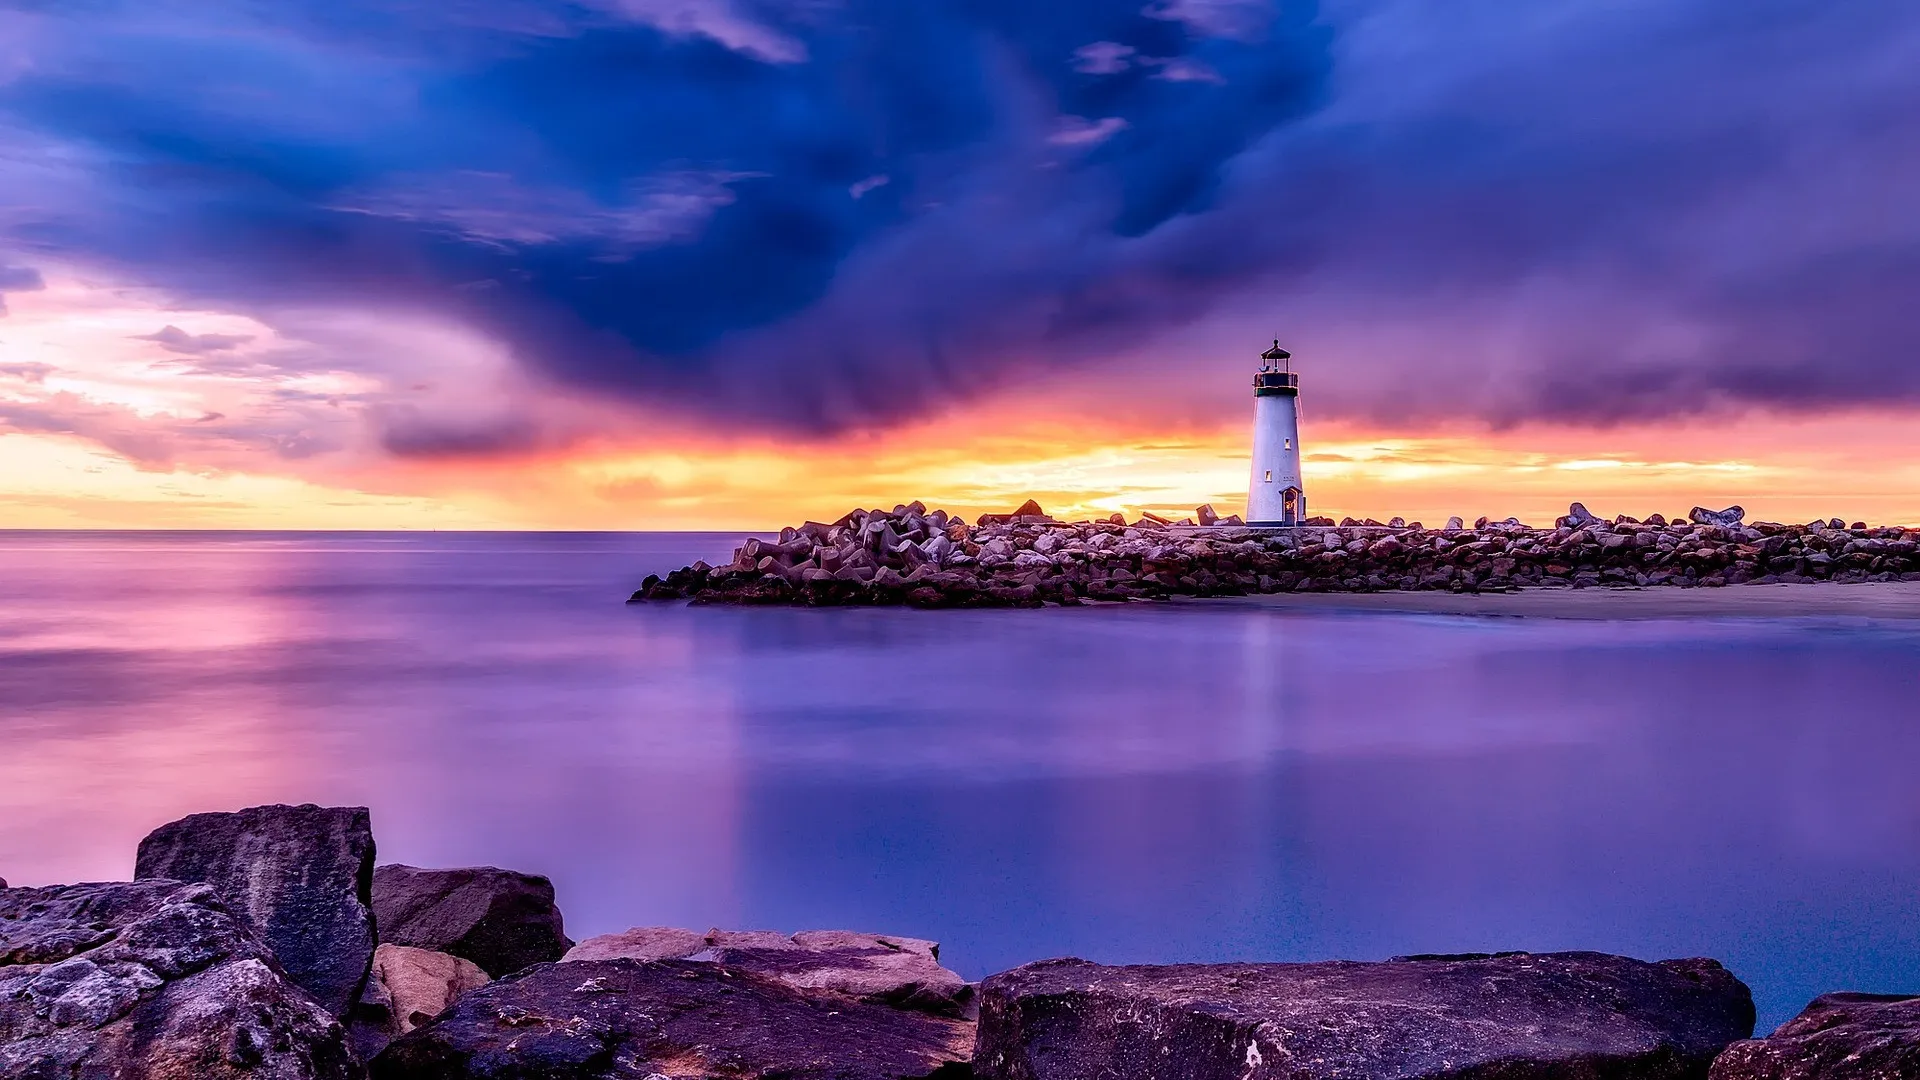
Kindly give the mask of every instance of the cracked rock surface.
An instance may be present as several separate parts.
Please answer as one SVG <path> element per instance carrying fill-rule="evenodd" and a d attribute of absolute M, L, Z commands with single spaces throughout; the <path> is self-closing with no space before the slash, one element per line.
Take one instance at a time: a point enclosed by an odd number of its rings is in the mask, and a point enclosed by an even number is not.
<path fill-rule="evenodd" d="M 1715 961 L 1695 959 L 1651 963 L 1593 952 L 1401 959 L 1397 961 L 1108 967 L 1078 960 L 1043 961 L 993 976 L 982 983 L 975 1074 L 985 1080 L 1408 1080 L 1704 1080 L 1717 1053 L 1752 1030 L 1754 1011 L 1749 990 Z"/>
<path fill-rule="evenodd" d="M 1766 1038 L 1734 1043 L 1713 1064 L 1712 1080 L 1920 1080 L 1920 995 L 1891 995 L 1856 993 L 1828 993 L 1813 1000 L 1805 1009 Z"/>
<path fill-rule="evenodd" d="M 135 877 L 209 883 L 269 947 L 288 976 L 337 1017 L 345 1017 L 362 990 L 376 945 L 370 892 L 375 852 L 368 809 L 321 806 L 262 805 L 237 812 L 194 814 L 155 829 L 138 846 Z"/>
<path fill-rule="evenodd" d="M 834 930 L 805 931 L 789 936 L 777 932 L 710 930 L 704 934 L 679 928 L 645 927 L 587 939 L 566 954 L 567 961 L 627 958 L 642 960 L 679 959 L 702 960 L 760 973 L 801 990 L 826 990 L 871 1002 L 956 1017 L 967 1015 L 974 988 L 956 973 L 940 965 L 938 943 L 920 939 Z"/>
<path fill-rule="evenodd" d="M 713 1078 L 777 1077 L 786 1080 L 965 1080 L 974 1026 L 966 1021 L 868 1003 L 831 992 L 801 990 L 762 975 L 707 962 L 672 960 L 648 962 L 624 958 L 539 965 L 464 995 L 448 1012 L 392 1043 L 371 1065 L 375 1080 L 645 1080 L 650 1077 Z"/>
<path fill-rule="evenodd" d="M 331 1014 L 288 980 L 267 948 L 206 884 L 152 880 L 0 890 L 0 1077 L 71 1080 L 348 1080 L 365 1074 L 346 1046 L 344 1031 Z"/>

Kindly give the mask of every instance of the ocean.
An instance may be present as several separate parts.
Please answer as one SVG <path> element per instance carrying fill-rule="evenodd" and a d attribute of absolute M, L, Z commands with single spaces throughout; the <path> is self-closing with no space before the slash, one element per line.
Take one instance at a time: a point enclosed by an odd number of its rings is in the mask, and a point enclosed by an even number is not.
<path fill-rule="evenodd" d="M 971 978 L 1040 957 L 1075 955 L 1112 962 L 1381 958 L 1407 952 L 1576 949 L 1720 959 L 1754 988 L 1764 1031 L 1829 989 L 1920 992 L 1920 624 L 1851 619 L 1572 621 L 1282 609 L 1238 601 L 1021 611 L 707 609 L 622 602 L 646 574 L 728 554 L 736 538 L 719 534 L 203 533 L 0 533 L 0 875 L 16 885 L 129 877 L 136 843 L 150 828 L 190 812 L 302 801 L 371 806 L 381 860 L 432 866 L 491 864 L 551 875 L 574 938 L 640 925 L 860 929 L 938 939 L 947 963 Z"/>

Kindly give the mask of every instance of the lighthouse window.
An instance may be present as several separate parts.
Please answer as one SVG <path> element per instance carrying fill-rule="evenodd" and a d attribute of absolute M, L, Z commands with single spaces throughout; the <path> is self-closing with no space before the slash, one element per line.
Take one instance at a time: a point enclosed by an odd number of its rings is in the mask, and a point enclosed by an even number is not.
<path fill-rule="evenodd" d="M 1267 470 L 1265 474 L 1265 482 L 1271 483 L 1273 478 L 1271 470 Z"/>
<path fill-rule="evenodd" d="M 1283 439 L 1284 449 L 1288 450 L 1292 450 L 1291 442 L 1291 438 Z"/>

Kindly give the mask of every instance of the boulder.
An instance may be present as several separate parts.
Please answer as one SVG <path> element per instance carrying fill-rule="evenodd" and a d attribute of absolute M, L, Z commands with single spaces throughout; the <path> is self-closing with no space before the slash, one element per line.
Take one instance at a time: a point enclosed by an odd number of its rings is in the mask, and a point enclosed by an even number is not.
<path fill-rule="evenodd" d="M 1713 960 L 1650 962 L 1592 953 L 1413 958 L 1376 963 L 1244 964 L 1108 967 L 1077 960 L 1044 961 L 990 977 L 982 984 L 975 1075 L 985 1080 L 1164 1080 L 1419 1080 L 1423 1078 L 1658 1080 L 1704 1079 L 1716 1053 L 1750 1033 L 1755 1013 L 1748 989 Z"/>
<path fill-rule="evenodd" d="M 790 936 L 771 931 L 712 931 L 702 934 L 676 928 L 637 928 L 585 940 L 566 955 L 567 961 L 625 958 L 637 960 L 694 959 L 753 971 L 803 990 L 826 990 L 875 1003 L 952 1016 L 964 1015 L 970 1007 L 974 988 L 938 962 L 938 943 L 919 939 L 833 930 L 804 931 Z"/>
<path fill-rule="evenodd" d="M 1053 521 L 1034 499 L 1028 499 L 1010 514 L 983 514 L 977 519 L 980 526 L 1001 525 L 1019 522 L 1034 523 L 1043 523 Z"/>
<path fill-rule="evenodd" d="M 1447 519 L 1445 527 L 1446 531 L 1458 532 L 1464 529 L 1464 523 L 1462 518 L 1458 516 L 1452 516 Z M 1482 518 L 1480 527 L 1485 528 L 1485 519 Z"/>
<path fill-rule="evenodd" d="M 1853 993 L 1833 993 L 1820 996 L 1767 1038 L 1734 1043 L 1713 1062 L 1710 1080 L 1913 1080 L 1920 1077 L 1920 996 Z"/>
<path fill-rule="evenodd" d="M 1744 509 L 1739 506 L 1733 506 L 1721 511 L 1713 511 L 1697 506 L 1690 511 L 1689 518 L 1694 524 L 1734 527 L 1742 524 L 1744 517 Z"/>
<path fill-rule="evenodd" d="M 1571 504 L 1568 514 L 1557 520 L 1556 525 L 1577 529 L 1599 521 L 1582 503 L 1576 502 Z"/>
<path fill-rule="evenodd" d="M 232 813 L 198 813 L 155 829 L 138 846 L 135 879 L 160 878 L 209 883 L 265 942 L 289 977 L 337 1017 L 344 1017 L 358 997 L 375 949 L 371 883 L 375 851 L 367 808 L 325 808 L 309 804 L 261 806 Z"/>
<path fill-rule="evenodd" d="M 1220 520 L 1216 510 L 1211 504 L 1203 504 L 1195 509 L 1195 519 L 1200 526 L 1207 527 L 1213 526 Z"/>
<path fill-rule="evenodd" d="M 562 914 L 556 905 L 554 889 L 549 878 L 490 867 L 426 869 L 394 864 L 375 868 L 372 889 L 373 906 L 381 942 L 443 952 L 469 960 L 497 979 L 534 963 L 559 960 L 574 943 L 565 935 Z"/>
<path fill-rule="evenodd" d="M 350 1043 L 362 1060 L 370 1060 L 395 1039 L 441 1014 L 464 993 L 487 984 L 490 980 L 485 971 L 469 961 L 446 953 L 382 943 L 375 951 L 372 967 L 349 1026 Z"/>
<path fill-rule="evenodd" d="M 648 1077 L 780 1077 L 784 1080 L 964 1080 L 973 1039 L 971 1023 L 851 1000 L 832 993 L 807 991 L 747 970 L 692 961 L 611 959 L 536 966 L 462 996 L 447 1013 L 393 1042 L 371 1065 L 375 1080 L 527 1080 L 637 1080 Z"/>
<path fill-rule="evenodd" d="M 208 884 L 153 880 L 0 890 L 0 1077 L 75 1080 L 350 1080 L 364 1075 L 336 1018 L 288 979 L 265 944 Z"/>
<path fill-rule="evenodd" d="M 688 958 L 708 948 L 708 935 L 688 929 L 663 927 L 640 927 L 586 939 L 577 944 L 564 955 L 563 962 L 625 958 L 645 961 Z"/>

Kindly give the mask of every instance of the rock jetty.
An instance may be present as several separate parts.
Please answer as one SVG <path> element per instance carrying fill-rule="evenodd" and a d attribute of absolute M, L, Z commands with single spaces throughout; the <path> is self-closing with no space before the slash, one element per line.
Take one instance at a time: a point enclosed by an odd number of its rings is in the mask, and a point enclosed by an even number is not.
<path fill-rule="evenodd" d="M 748 539 L 725 567 L 699 563 L 644 580 L 633 601 L 689 600 L 695 603 L 952 607 L 1011 607 L 1287 592 L 1370 592 L 1396 590 L 1504 591 L 1556 587 L 1714 587 L 1749 583 L 1920 580 L 1920 529 L 1829 521 L 1804 524 L 1746 523 L 1743 508 L 1694 509 L 1683 522 L 1662 517 L 1599 519 L 1578 502 L 1549 529 L 1511 519 L 1427 528 L 1420 523 L 1317 519 L 1302 527 L 1254 530 L 1199 507 L 1198 524 L 1146 516 L 1134 521 L 1059 522 L 1031 501 L 1011 514 L 983 515 L 973 524 L 917 502 L 882 510 L 856 510 L 830 524 L 812 522 L 782 530 L 777 540 Z"/>
<path fill-rule="evenodd" d="M 1920 997 L 1826 994 L 1766 1039 L 1751 1039 L 1755 1011 L 1748 988 L 1713 959 L 1646 961 L 1590 952 L 1409 956 L 1379 962 L 1261 963 L 1110 967 L 1071 958 L 1030 963 L 971 985 L 939 962 L 939 946 L 923 939 L 842 931 L 764 932 L 641 927 L 568 945 L 548 879 L 494 868 L 361 870 L 374 847 L 366 808 L 272 807 L 188 818 L 157 830 L 141 848 L 143 869 L 199 867 L 209 877 L 0 889 L 0 1080 L 972 1080 L 1920 1080 Z M 369 955 L 356 909 L 370 876 L 379 943 Z M 345 983 L 361 987 L 345 1018 L 320 998 Z M 310 990 L 276 949 L 324 974 Z"/>

